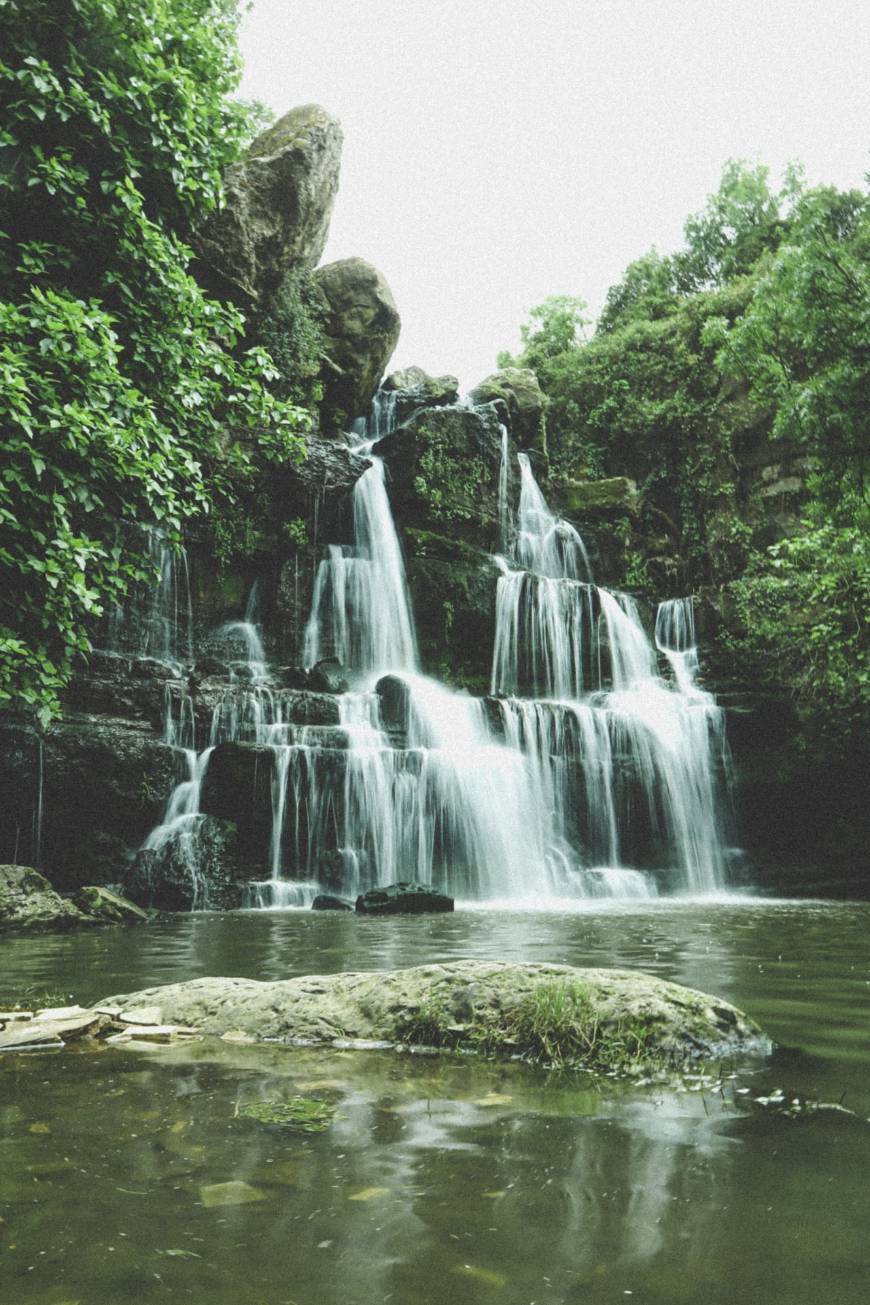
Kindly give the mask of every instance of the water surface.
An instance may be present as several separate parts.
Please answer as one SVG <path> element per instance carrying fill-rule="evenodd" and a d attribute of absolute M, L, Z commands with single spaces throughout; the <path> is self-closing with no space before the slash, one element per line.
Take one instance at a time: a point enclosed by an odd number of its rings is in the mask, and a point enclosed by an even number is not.
<path fill-rule="evenodd" d="M 870 1293 L 866 1176 L 870 1162 L 870 908 L 868 904 L 659 902 L 573 913 L 459 911 L 452 916 L 389 920 L 297 913 L 177 916 L 144 929 L 4 940 L 0 990 L 56 986 L 82 1000 L 207 973 L 272 978 L 472 957 L 631 966 L 716 992 L 748 1010 L 780 1045 L 773 1058 L 725 1065 L 719 1082 L 636 1086 L 465 1058 L 199 1044 L 153 1051 L 76 1051 L 0 1058 L 0 1300 L 45 1305 L 187 1300 L 225 1305 L 445 1305 L 640 1302 L 654 1304 L 865 1305 Z M 296 1094 L 318 1095 L 338 1107 L 332 1129 L 311 1138 L 288 1135 L 237 1115 L 239 1102 Z M 806 1109 L 806 1102 L 841 1103 L 846 1110 Z M 798 1100 L 797 1118 L 780 1112 Z"/>

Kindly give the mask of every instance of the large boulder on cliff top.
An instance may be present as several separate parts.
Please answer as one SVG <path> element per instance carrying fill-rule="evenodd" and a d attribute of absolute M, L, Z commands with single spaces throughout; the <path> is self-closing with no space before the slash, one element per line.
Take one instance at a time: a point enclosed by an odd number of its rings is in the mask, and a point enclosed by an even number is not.
<path fill-rule="evenodd" d="M 321 419 L 326 429 L 349 428 L 354 419 L 366 414 L 399 338 L 401 322 L 392 294 L 384 278 L 378 270 L 361 258 L 349 258 L 326 265 L 315 272 L 312 279 L 320 298 L 325 357 L 321 374 L 324 391 Z"/>
<path fill-rule="evenodd" d="M 546 436 L 544 416 L 545 399 L 536 375 L 531 369 L 510 367 L 499 370 L 485 379 L 472 390 L 469 397 L 474 405 L 482 405 L 500 400 L 506 406 L 508 421 L 512 435 L 520 447 L 546 453 Z"/>
<path fill-rule="evenodd" d="M 338 184 L 343 135 L 339 122 L 322 107 L 310 104 L 294 108 L 254 139 L 244 158 L 228 169 L 224 179 L 226 205 L 203 224 L 196 236 L 196 249 L 201 261 L 200 276 L 214 291 L 237 301 L 245 308 L 261 307 L 289 270 L 313 270 L 322 255 Z"/>

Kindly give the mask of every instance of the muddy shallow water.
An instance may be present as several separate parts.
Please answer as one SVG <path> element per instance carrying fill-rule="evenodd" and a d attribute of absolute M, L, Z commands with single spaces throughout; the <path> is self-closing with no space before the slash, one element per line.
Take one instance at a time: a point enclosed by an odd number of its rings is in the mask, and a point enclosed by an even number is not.
<path fill-rule="evenodd" d="M 208 973 L 268 978 L 474 957 L 632 966 L 717 993 L 746 1009 L 779 1044 L 772 1058 L 724 1065 L 718 1081 L 638 1086 L 466 1058 L 202 1044 L 153 1050 L 99 1050 L 4 1056 L 0 1063 L 0 1301 L 27 1305 L 94 1305 L 181 1300 L 229 1305 L 444 1305 L 581 1303 L 863 1305 L 870 1296 L 870 1198 L 870 904 L 725 902 L 643 903 L 574 913 L 463 911 L 447 916 L 387 921 L 302 913 L 179 916 L 139 930 L 4 940 L 0 946 L 0 995 L 28 987 L 60 989 L 81 1001 Z M 297 1094 L 317 1096 L 337 1107 L 334 1124 L 319 1136 L 291 1135 L 239 1115 L 240 1104 Z"/>

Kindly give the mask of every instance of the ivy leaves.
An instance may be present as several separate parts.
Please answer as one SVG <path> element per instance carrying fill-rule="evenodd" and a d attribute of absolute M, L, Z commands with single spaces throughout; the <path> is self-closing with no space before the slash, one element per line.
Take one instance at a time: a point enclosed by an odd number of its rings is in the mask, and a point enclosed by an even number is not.
<path fill-rule="evenodd" d="M 0 0 L 0 279 L 0 439 L 0 707 L 23 706 L 49 720 L 76 658 L 88 651 L 94 620 L 123 598 L 131 583 L 148 577 L 148 560 L 132 543 L 131 525 L 159 525 L 168 539 L 178 540 L 185 519 L 231 502 L 264 464 L 302 456 L 307 414 L 271 393 L 275 367 L 265 350 L 244 348 L 244 320 L 235 308 L 208 298 L 189 272 L 191 227 L 220 202 L 222 169 L 237 155 L 248 129 L 249 112 L 228 98 L 238 82 L 235 0 L 147 0 L 134 6 L 100 0 Z"/>

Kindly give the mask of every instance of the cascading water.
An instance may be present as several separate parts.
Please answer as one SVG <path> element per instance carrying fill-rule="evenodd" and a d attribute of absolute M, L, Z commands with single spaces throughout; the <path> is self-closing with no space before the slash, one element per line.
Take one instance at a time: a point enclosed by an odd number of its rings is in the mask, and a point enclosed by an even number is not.
<path fill-rule="evenodd" d="M 139 658 L 153 658 L 179 670 L 193 660 L 193 614 L 187 553 L 183 547 L 176 550 L 170 547 L 159 529 L 150 528 L 146 531 L 148 559 L 158 579 L 152 587 L 137 588 L 123 605 L 112 612 L 108 620 L 107 652 Z"/>
<path fill-rule="evenodd" d="M 518 457 L 520 488 L 517 513 L 510 512 L 509 439 L 504 429 L 497 491 L 501 548 L 490 698 L 478 700 L 421 675 L 400 541 L 391 514 L 384 463 L 370 454 L 373 443 L 393 422 L 396 408 L 382 397 L 356 450 L 371 459 L 353 491 L 353 546 L 329 546 L 317 569 L 303 649 L 307 667 L 335 657 L 354 690 L 339 695 L 337 723 L 299 724 L 293 693 L 281 688 L 267 666 L 253 593 L 243 620 L 221 625 L 209 644 L 230 670 L 230 684 L 212 705 L 206 746 L 196 751 L 193 702 L 167 690 L 166 742 L 177 750 L 185 773 L 142 851 L 185 866 L 195 906 L 209 904 L 196 848 L 204 820 L 199 801 L 213 749 L 226 742 L 256 745 L 270 754 L 271 821 L 265 879 L 248 883 L 243 904 L 252 907 L 308 906 L 320 890 L 352 895 L 400 879 L 420 879 L 460 899 L 526 901 L 655 895 L 661 889 L 707 892 L 726 881 L 720 796 L 728 764 L 721 711 L 699 684 L 691 599 L 670 600 L 659 607 L 653 647 L 631 597 L 595 586 L 583 540 L 573 527 L 550 512 L 525 454 Z"/>
<path fill-rule="evenodd" d="M 327 742 L 314 730 L 274 736 L 272 883 L 258 886 L 260 904 L 278 904 L 285 870 L 350 895 L 380 884 L 416 877 L 464 899 L 498 899 L 655 895 L 659 876 L 669 888 L 707 891 L 722 885 L 725 871 L 718 807 L 724 752 L 721 712 L 693 680 L 697 659 L 689 629 L 691 600 L 662 605 L 658 642 L 674 673 L 674 685 L 658 678 L 656 657 L 631 598 L 594 586 L 584 543 L 574 527 L 551 514 L 525 455 L 520 454 L 520 501 L 515 523 L 507 513 L 507 439 L 503 436 L 499 489 L 503 546 L 514 545 L 498 582 L 492 699 L 476 700 L 420 675 L 400 547 L 388 502 L 383 464 L 375 458 L 354 489 L 354 546 L 330 549 L 318 570 L 305 644 L 307 665 L 333 655 L 355 674 L 358 691 L 341 697 L 340 722 Z"/>

